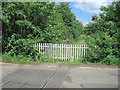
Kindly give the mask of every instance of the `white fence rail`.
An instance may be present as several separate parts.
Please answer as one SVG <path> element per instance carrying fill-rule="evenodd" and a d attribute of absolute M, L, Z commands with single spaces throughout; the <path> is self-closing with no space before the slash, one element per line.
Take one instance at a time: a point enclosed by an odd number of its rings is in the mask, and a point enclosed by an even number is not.
<path fill-rule="evenodd" d="M 39 51 L 39 53 L 41 53 L 45 55 L 49 58 L 54 58 L 62 60 L 67 60 L 71 58 L 77 59 L 83 57 L 84 58 L 85 57 L 87 53 L 86 52 L 86 48 L 88 48 L 88 46 L 86 45 L 80 45 L 66 44 L 57 44 L 43 43 L 38 43 L 34 45 L 36 46 L 34 47 L 37 47 Z"/>

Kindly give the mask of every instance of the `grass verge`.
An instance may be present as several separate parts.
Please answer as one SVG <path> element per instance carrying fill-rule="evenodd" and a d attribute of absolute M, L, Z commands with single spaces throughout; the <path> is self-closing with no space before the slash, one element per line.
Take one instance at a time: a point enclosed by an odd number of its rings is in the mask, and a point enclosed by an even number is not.
<path fill-rule="evenodd" d="M 20 56 L 15 56 L 13 57 L 9 55 L 4 54 L 3 56 L 2 54 L 2 59 L 0 61 L 7 63 L 31 63 L 32 62 L 31 58 Z"/>
<path fill-rule="evenodd" d="M 2 57 L 2 59 L 0 59 L 1 62 L 10 63 L 39 63 L 43 62 L 54 63 L 58 63 L 65 64 L 74 65 L 81 64 L 80 60 L 75 60 L 72 62 L 68 60 L 69 61 L 64 61 L 56 59 L 47 58 L 45 57 L 41 57 L 40 59 L 34 60 L 28 57 L 20 56 L 14 56 L 14 57 L 7 54 L 3 54 Z"/>
<path fill-rule="evenodd" d="M 28 57 L 20 56 L 15 56 L 13 57 L 9 55 L 6 54 L 2 55 L 2 60 L 0 56 L 0 60 L 1 62 L 10 63 L 20 63 L 25 64 L 34 63 L 38 64 L 43 62 L 54 63 L 66 64 L 71 65 L 85 64 L 102 64 L 100 63 L 94 63 L 86 62 L 82 62 L 83 59 L 81 58 L 78 60 L 74 60 L 72 63 L 70 60 L 66 61 L 68 60 L 62 61 L 63 60 L 54 59 L 43 57 L 39 58 L 41 59 L 34 60 Z"/>

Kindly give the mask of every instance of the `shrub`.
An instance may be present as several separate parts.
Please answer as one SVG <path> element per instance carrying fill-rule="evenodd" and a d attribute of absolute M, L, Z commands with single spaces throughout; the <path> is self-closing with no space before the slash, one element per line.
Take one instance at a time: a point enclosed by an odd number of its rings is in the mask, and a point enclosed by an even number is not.
<path fill-rule="evenodd" d="M 97 33 L 93 35 L 95 37 L 92 37 L 92 35 L 86 38 L 87 44 L 89 45 L 88 52 L 87 50 L 88 55 L 84 60 L 84 62 L 88 61 L 86 62 L 97 63 L 107 64 L 109 65 L 114 64 L 118 65 L 118 51 L 117 44 L 118 46 L 117 38 L 112 37 L 105 32 L 97 32 Z"/>
<path fill-rule="evenodd" d="M 106 58 L 101 61 L 102 64 L 106 63 L 108 65 L 112 65 L 110 64 L 114 65 L 118 65 L 119 63 L 119 59 L 112 55 L 108 55 Z"/>
<path fill-rule="evenodd" d="M 7 46 L 5 47 L 6 49 L 6 53 L 7 53 L 12 56 L 16 56 L 21 55 L 25 57 L 28 57 L 34 60 L 35 60 L 39 59 L 41 55 L 39 54 L 37 48 L 34 47 L 35 41 L 34 40 L 26 39 L 17 39 L 17 34 L 13 34 L 11 38 L 9 38 L 8 42 L 9 40 L 9 42 Z"/>

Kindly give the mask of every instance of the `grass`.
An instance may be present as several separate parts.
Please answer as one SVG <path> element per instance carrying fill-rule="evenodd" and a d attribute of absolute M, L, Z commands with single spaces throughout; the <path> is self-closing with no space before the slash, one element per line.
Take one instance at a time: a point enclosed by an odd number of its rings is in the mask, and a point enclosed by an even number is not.
<path fill-rule="evenodd" d="M 13 57 L 9 55 L 5 54 L 3 56 L 2 54 L 2 59 L 0 59 L 0 61 L 7 63 L 39 63 L 43 62 L 56 63 L 66 64 L 73 65 L 81 64 L 80 60 L 74 60 L 73 62 L 69 61 L 63 61 L 56 59 L 46 58 L 44 57 L 35 61 L 30 58 L 21 56 L 15 56 Z"/>
<path fill-rule="evenodd" d="M 20 56 L 16 56 L 12 57 L 12 56 L 4 54 L 3 56 L 2 54 L 2 58 L 0 55 L 0 61 L 7 63 L 20 63 L 25 64 L 34 63 L 38 64 L 43 62 L 54 63 L 66 64 L 71 65 L 85 64 L 102 64 L 100 63 L 94 63 L 86 62 L 82 62 L 83 59 L 81 58 L 78 60 L 74 60 L 72 63 L 70 60 L 66 61 L 63 61 L 56 59 L 47 58 L 43 57 L 40 59 L 36 60 L 32 60 L 31 58 Z"/>
<path fill-rule="evenodd" d="M 82 58 L 78 60 L 74 60 L 72 63 L 69 59 L 68 61 L 66 60 L 64 61 L 56 59 L 49 58 L 43 57 L 41 59 L 35 60 L 30 59 L 32 58 L 21 56 L 15 56 L 13 57 L 7 54 L 3 54 L 2 56 L 2 60 L 1 58 L 0 61 L 7 63 L 23 63 L 21 64 L 30 63 L 37 63 L 38 64 L 43 62 L 54 63 L 66 64 L 70 65 L 74 65 L 83 64 L 82 61 L 83 59 Z"/>
<path fill-rule="evenodd" d="M 5 54 L 3 56 L 2 54 L 2 59 L 0 59 L 1 62 L 10 63 L 24 63 L 22 64 L 27 63 L 38 63 L 38 64 L 42 62 L 46 62 L 55 63 L 62 63 L 60 60 L 54 59 L 43 57 L 41 57 L 41 59 L 34 60 L 28 57 L 20 56 L 13 56 L 15 57 Z"/>
<path fill-rule="evenodd" d="M 32 62 L 31 58 L 20 56 L 15 56 L 13 57 L 9 55 L 4 54 L 3 56 L 2 54 L 2 59 L 0 61 L 8 63 L 32 63 L 33 61 Z"/>
<path fill-rule="evenodd" d="M 63 62 L 57 59 L 48 58 L 44 58 L 42 62 L 46 62 L 55 63 L 61 63 Z"/>
<path fill-rule="evenodd" d="M 72 62 L 70 61 L 65 61 L 65 64 L 74 65 L 82 64 L 83 63 L 78 60 L 76 60 Z"/>

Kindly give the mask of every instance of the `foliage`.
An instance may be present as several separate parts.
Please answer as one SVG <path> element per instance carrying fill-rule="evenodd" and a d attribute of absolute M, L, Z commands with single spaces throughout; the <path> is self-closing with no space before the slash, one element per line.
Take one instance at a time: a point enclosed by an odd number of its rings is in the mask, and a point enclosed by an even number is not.
<path fill-rule="evenodd" d="M 14 56 L 14 57 L 6 53 L 7 54 L 2 55 L 2 60 L 3 62 L 7 62 L 8 64 L 8 62 L 13 63 L 31 63 L 31 61 L 32 63 L 31 58 L 25 57 L 21 55 L 17 56 Z"/>
<path fill-rule="evenodd" d="M 11 63 L 41 63 L 44 58 L 42 55 L 39 59 L 38 60 L 37 58 L 35 62 L 31 57 L 26 57 L 22 55 L 12 56 L 7 53 L 6 53 L 2 55 L 2 62 Z"/>
<path fill-rule="evenodd" d="M 118 62 L 119 54 L 118 50 L 119 46 L 118 37 L 118 33 L 120 22 L 119 24 L 120 20 L 118 14 L 117 10 L 118 12 L 120 8 L 120 2 L 113 2 L 112 4 L 106 7 L 101 7 L 102 12 L 103 11 L 100 15 L 95 17 L 94 20 L 94 22 L 89 23 L 85 28 L 85 34 L 87 35 L 86 39 L 86 43 L 91 47 L 88 50 L 88 57 L 84 60 L 87 61 L 94 63 L 98 62 L 99 64 L 99 62 L 103 64 L 103 63 L 106 64 L 110 65 L 113 64 L 118 65 L 119 61 Z"/>
<path fill-rule="evenodd" d="M 12 56 L 23 55 L 26 57 L 32 57 L 30 58 L 35 59 L 39 58 L 38 55 L 39 57 L 38 51 L 34 46 L 33 48 L 34 44 L 34 40 L 33 43 L 31 40 L 27 39 L 14 39 L 17 38 L 16 34 L 13 34 L 11 38 L 7 39 L 9 40 L 8 44 L 9 43 L 6 47 L 6 52 L 10 55 Z"/>
<path fill-rule="evenodd" d="M 66 3 L 62 2 L 56 7 L 58 11 L 61 15 L 64 23 L 64 31 L 62 33 L 62 37 L 64 40 L 68 40 L 73 41 L 78 40 L 79 36 L 80 36 L 83 29 L 83 25 L 82 22 L 81 22 L 77 20 L 76 19 L 75 15 L 71 12 L 71 8 L 69 7 L 69 3 Z"/>
<path fill-rule="evenodd" d="M 24 57 L 28 57 L 30 61 L 44 60 L 42 59 L 45 58 L 45 57 L 38 53 L 38 51 L 34 46 L 34 44 L 39 42 L 42 43 L 65 43 L 62 41 L 67 39 L 72 40 L 77 40 L 77 39 L 80 35 L 79 31 L 83 29 L 83 27 L 82 23 L 77 20 L 76 19 L 75 15 L 72 13 L 68 3 L 60 3 L 60 5 L 55 5 L 55 3 L 53 2 L 9 2 L 2 2 L 2 16 L 0 16 L 0 19 L 2 19 L 2 29 L 3 27 L 2 34 L 2 50 L 3 54 L 6 53 L 11 56 L 17 58 L 17 56 Z"/>

